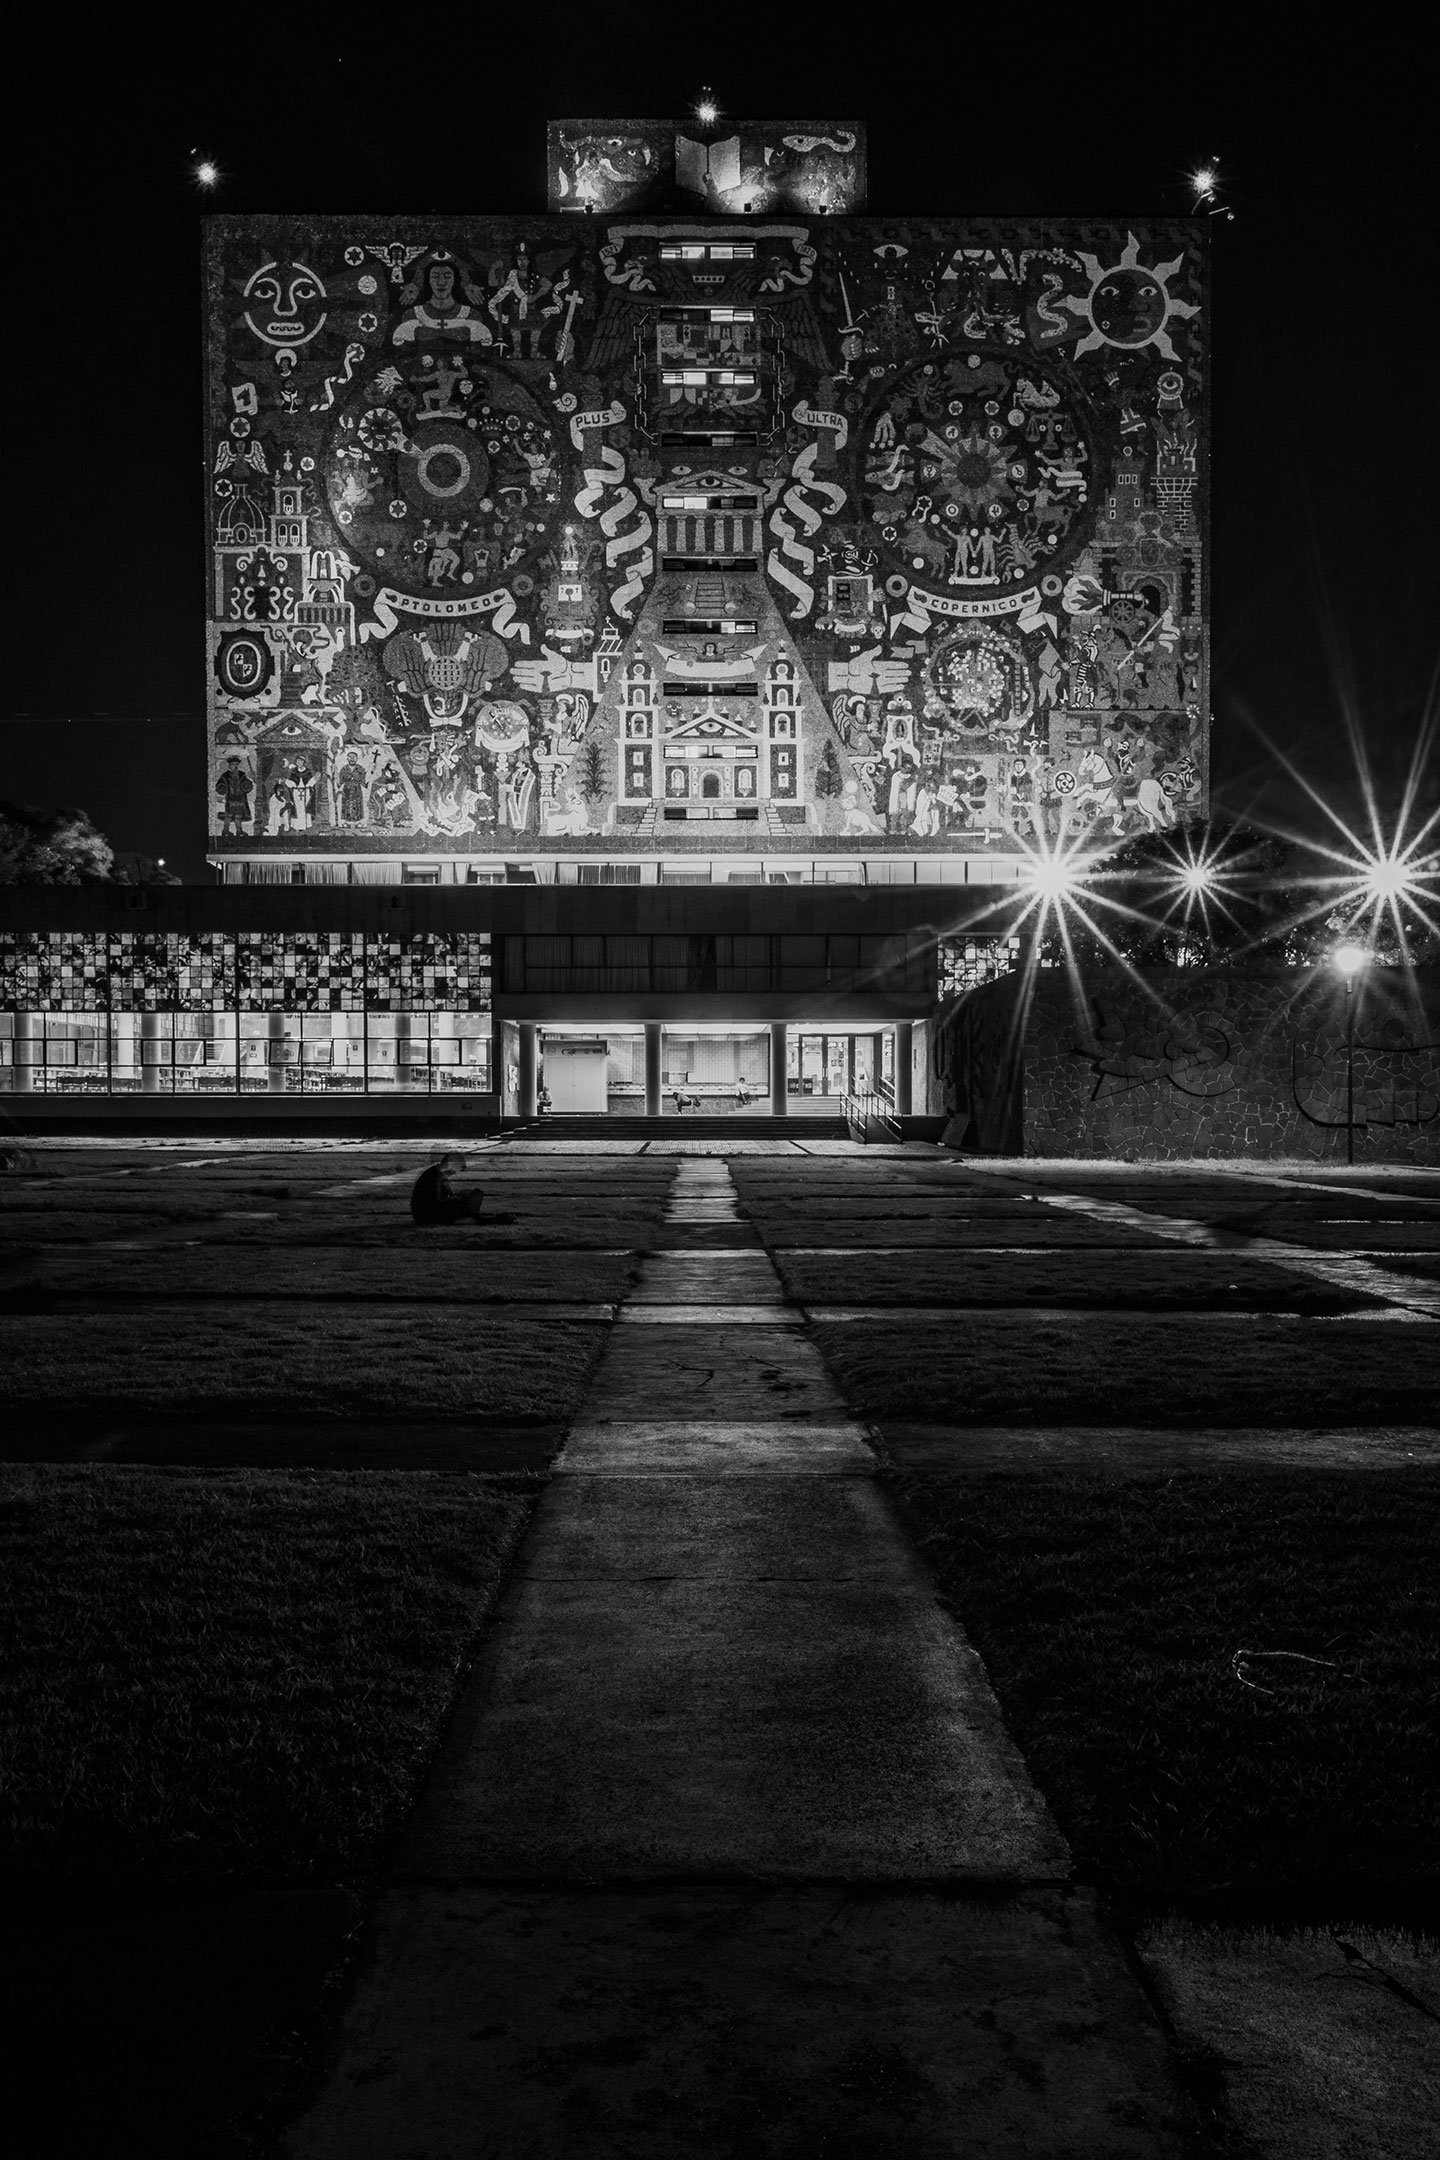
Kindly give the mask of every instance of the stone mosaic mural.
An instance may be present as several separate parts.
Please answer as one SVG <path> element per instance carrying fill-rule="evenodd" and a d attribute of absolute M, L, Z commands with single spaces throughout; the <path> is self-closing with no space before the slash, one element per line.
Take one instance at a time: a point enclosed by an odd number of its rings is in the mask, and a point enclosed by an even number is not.
<path fill-rule="evenodd" d="M 648 216 L 644 213 L 484 221 L 216 219 L 209 226 L 210 794 L 215 855 L 696 851 L 1001 852 L 1084 829 L 1105 840 L 1169 826 L 1206 803 L 1205 280 L 1200 226 L 861 219 L 826 215 Z M 816 140 L 800 159 L 840 157 Z"/>

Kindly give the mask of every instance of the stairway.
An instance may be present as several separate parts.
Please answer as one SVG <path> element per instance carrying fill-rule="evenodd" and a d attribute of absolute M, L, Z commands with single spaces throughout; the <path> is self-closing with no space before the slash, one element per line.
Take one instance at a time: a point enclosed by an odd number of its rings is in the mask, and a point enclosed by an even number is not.
<path fill-rule="evenodd" d="M 792 1139 L 798 1141 L 846 1139 L 848 1135 L 843 1116 L 774 1117 L 749 1113 L 712 1115 L 688 1113 L 651 1117 L 640 1115 L 551 1115 L 510 1131 L 512 1141 L 539 1140 L 726 1140 L 738 1143 L 756 1140 Z"/>

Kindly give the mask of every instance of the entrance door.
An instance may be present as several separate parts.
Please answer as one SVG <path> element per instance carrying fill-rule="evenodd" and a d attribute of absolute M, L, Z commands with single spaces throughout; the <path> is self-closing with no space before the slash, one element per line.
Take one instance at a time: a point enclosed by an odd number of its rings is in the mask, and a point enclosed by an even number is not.
<path fill-rule="evenodd" d="M 550 1039 L 544 1045 L 543 1079 L 550 1096 L 552 1113 L 605 1114 L 608 1108 L 608 1049 L 607 1044 L 588 1041 L 572 1043 Z"/>
<path fill-rule="evenodd" d="M 799 1039 L 798 1092 L 806 1096 L 840 1097 L 877 1091 L 880 1074 L 882 1036 L 876 1033 L 803 1035 Z"/>

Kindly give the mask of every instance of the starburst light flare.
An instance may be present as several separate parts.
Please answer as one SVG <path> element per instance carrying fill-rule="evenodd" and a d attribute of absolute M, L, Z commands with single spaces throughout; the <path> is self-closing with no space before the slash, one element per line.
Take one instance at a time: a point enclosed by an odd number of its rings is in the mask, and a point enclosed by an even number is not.
<path fill-rule="evenodd" d="M 218 186 L 221 176 L 219 168 L 213 160 L 206 158 L 198 161 L 193 169 L 195 182 L 201 187 L 208 190 Z"/>

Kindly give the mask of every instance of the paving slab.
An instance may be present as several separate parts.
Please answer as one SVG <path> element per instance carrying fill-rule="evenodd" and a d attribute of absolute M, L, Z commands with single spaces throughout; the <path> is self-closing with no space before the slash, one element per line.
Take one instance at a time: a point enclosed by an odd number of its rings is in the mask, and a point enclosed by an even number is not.
<path fill-rule="evenodd" d="M 1428 1319 L 1440 1318 L 1440 1290 L 1405 1282 L 1371 1262 L 1338 1253 L 1319 1253 L 1313 1248 L 1115 1202 L 1077 1194 L 1046 1193 L 1040 1196 L 1048 1206 L 1077 1212 L 1119 1224 L 1148 1228 L 1161 1236 L 1198 1247 L 1240 1253 L 1260 1259 L 1277 1260 L 1329 1284 L 1385 1300 L 1391 1307 L 1408 1310 Z"/>
<path fill-rule="evenodd" d="M 700 1312 L 704 1311 L 708 1322 L 715 1327 L 803 1328 L 806 1324 L 805 1313 L 797 1307 L 785 1308 L 782 1300 L 776 1299 L 764 1304 L 730 1304 L 697 1297 L 683 1304 L 663 1304 L 657 1300 L 638 1300 L 623 1307 L 615 1316 L 627 1324 L 694 1327 Z"/>
<path fill-rule="evenodd" d="M 702 1886 L 625 1891 L 397 1888 L 383 1899 L 329 2095 L 290 2135 L 292 2160 L 677 2160 L 677 2155 L 753 2160 L 1171 2160 L 1187 2151 L 1160 2030 L 1084 1895 L 1036 1892 L 990 1904 L 931 1894 Z"/>
<path fill-rule="evenodd" d="M 756 1480 L 693 1473 L 616 1479 L 573 1472 L 557 1480 L 545 1498 L 545 1532 L 527 1565 L 528 1581 L 673 1580 L 726 1582 L 864 1582 L 925 1588 L 927 1581 L 908 1547 L 892 1536 L 884 1498 L 870 1475 L 832 1480 L 816 1478 L 807 1467 Z"/>
<path fill-rule="evenodd" d="M 1162 2037 L 1121 1955 L 1069 1878 L 1070 1854 L 1005 1729 L 986 1673 L 896 1525 L 869 1446 L 736 1205 L 723 1159 L 680 1160 L 665 1223 L 678 1252 L 648 1256 L 558 1462 L 396 1865 L 326 2093 L 291 2139 L 298 2160 L 472 2160 L 477 2156 L 787 2156 L 1012 2155 L 1017 2160 L 1179 2160 L 1183 2138 Z"/>
<path fill-rule="evenodd" d="M 814 1350 L 802 1359 L 795 1329 L 765 1324 L 727 1331 L 686 1316 L 685 1322 L 661 1328 L 625 1325 L 614 1330 L 584 1405 L 585 1425 L 626 1424 L 637 1418 L 758 1423 L 794 1420 L 843 1425 L 850 1414 Z"/>
<path fill-rule="evenodd" d="M 1066 1876 L 1069 1855 L 1005 1730 L 982 1666 L 939 1605 L 907 1583 L 842 1580 L 557 1580 L 525 1573 L 506 1598 L 478 1684 L 462 1711 L 399 1857 L 402 1878 L 458 1881 L 656 1878 L 1018 1883 Z"/>
<path fill-rule="evenodd" d="M 665 1419 L 586 1421 L 573 1428 L 554 1473 L 558 1482 L 575 1474 L 593 1478 L 627 1478 L 665 1473 L 701 1477 L 746 1477 L 803 1474 L 816 1481 L 837 1476 L 873 1478 L 877 1461 L 860 1428 L 847 1419 L 836 1422 L 781 1411 L 779 1418 L 746 1421 Z"/>

